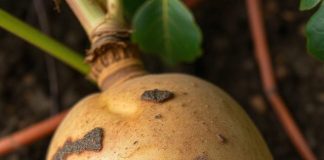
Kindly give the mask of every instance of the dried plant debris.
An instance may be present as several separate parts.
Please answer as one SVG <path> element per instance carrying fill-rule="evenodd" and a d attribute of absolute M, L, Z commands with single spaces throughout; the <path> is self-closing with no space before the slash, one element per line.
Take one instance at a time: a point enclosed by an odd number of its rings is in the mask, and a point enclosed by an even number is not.
<path fill-rule="evenodd" d="M 79 154 L 85 151 L 90 151 L 99 152 L 103 147 L 102 141 L 103 141 L 104 132 L 103 128 L 102 128 L 96 127 L 98 128 L 95 128 L 89 132 L 81 139 L 74 141 L 74 142 L 69 139 L 64 143 L 63 147 L 59 148 L 55 155 L 53 156 L 53 160 L 66 160 L 69 155 L 74 154 Z"/>
<path fill-rule="evenodd" d="M 141 97 L 142 100 L 147 101 L 158 103 L 162 103 L 173 98 L 174 97 L 174 93 L 170 92 L 171 91 L 163 90 L 156 89 L 152 90 L 148 90 L 143 93 Z"/>

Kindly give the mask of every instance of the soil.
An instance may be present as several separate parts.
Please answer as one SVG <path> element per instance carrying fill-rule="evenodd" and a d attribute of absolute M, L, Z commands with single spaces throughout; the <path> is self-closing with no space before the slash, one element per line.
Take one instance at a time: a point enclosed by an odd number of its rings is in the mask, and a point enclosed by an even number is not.
<path fill-rule="evenodd" d="M 210 1 L 204 0 L 194 11 L 195 16 L 204 33 L 204 55 L 194 63 L 168 67 L 163 64 L 155 57 L 142 55 L 148 70 L 155 73 L 166 72 L 181 72 L 195 75 L 205 79 L 221 87 L 234 97 L 245 109 L 259 128 L 267 142 L 275 159 L 282 160 L 292 159 L 296 160 L 301 159 L 290 142 L 262 91 L 258 68 L 253 53 L 253 45 L 250 34 L 244 1 L 230 0 L 224 0 Z M 89 82 L 86 77 L 62 63 L 48 56 L 38 49 L 18 38 L 0 29 L 0 136 L 4 136 L 24 128 L 70 107 L 76 102 L 88 94 L 98 91 L 96 86 Z M 324 137 L 322 133 L 324 112 L 324 66 L 307 53 L 304 29 L 308 18 L 313 12 L 298 12 L 298 0 L 263 0 L 263 11 L 265 19 L 272 60 L 275 70 L 276 77 L 279 83 L 280 92 L 310 145 L 320 159 L 324 159 Z M 37 28 L 41 28 L 51 36 L 82 54 L 89 47 L 86 35 L 65 3 L 61 4 L 61 13 L 56 13 L 53 1 L 44 1 L 44 6 L 37 4 L 38 12 L 36 12 L 34 2 L 40 0 L 28 1 L 19 1 L 19 3 L 13 3 L 9 0 L 1 0 L 0 6 L 21 19 Z M 45 156 L 50 136 L 31 145 L 24 147 L 4 157 L 0 157 L 1 160 L 16 160 L 23 159 L 42 160 Z M 46 15 L 45 19 L 40 17 Z"/>

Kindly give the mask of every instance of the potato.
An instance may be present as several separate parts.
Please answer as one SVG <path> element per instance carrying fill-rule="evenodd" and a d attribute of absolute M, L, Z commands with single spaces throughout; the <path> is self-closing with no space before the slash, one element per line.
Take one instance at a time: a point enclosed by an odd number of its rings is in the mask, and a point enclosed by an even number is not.
<path fill-rule="evenodd" d="M 198 78 L 182 74 L 162 74 L 158 75 L 146 75 L 133 78 L 121 83 L 114 85 L 104 92 L 92 95 L 82 100 L 73 108 L 55 133 L 48 151 L 47 160 L 270 160 L 272 157 L 261 135 L 241 107 L 229 96 L 216 86 Z"/>

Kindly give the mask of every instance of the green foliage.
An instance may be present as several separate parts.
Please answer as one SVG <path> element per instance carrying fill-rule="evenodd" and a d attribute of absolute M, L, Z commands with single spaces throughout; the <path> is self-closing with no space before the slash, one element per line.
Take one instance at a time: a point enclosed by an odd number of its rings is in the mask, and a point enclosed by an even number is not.
<path fill-rule="evenodd" d="M 300 8 L 299 6 L 300 10 L 304 11 L 302 10 L 308 10 L 313 8 L 319 4 L 321 0 L 301 0 L 300 3 Z"/>
<path fill-rule="evenodd" d="M 318 10 L 311 18 L 308 23 L 306 28 L 307 38 L 307 45 L 308 51 L 316 57 L 321 60 L 324 60 L 324 3 L 322 3 L 322 4 Z"/>
<path fill-rule="evenodd" d="M 322 2 L 315 14 L 311 17 L 307 24 L 306 28 L 307 44 L 307 48 L 310 53 L 320 60 L 324 60 L 324 2 Z M 301 0 L 300 3 L 300 10 L 308 10 L 313 8 L 317 6 L 322 0 Z"/>
<path fill-rule="evenodd" d="M 132 36 L 133 42 L 137 43 L 144 52 L 149 53 L 156 54 L 169 64 L 174 64 L 178 62 L 191 62 L 201 55 L 201 48 L 202 38 L 201 31 L 195 23 L 194 19 L 189 10 L 178 0 L 148 0 L 144 5 L 140 7 L 133 20 L 133 26 L 134 32 Z"/>

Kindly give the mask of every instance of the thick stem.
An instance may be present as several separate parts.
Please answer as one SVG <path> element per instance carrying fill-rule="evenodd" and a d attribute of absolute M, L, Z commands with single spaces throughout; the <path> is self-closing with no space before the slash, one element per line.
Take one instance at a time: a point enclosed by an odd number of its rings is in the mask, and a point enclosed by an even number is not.
<path fill-rule="evenodd" d="M 130 32 L 125 22 L 123 14 L 123 9 L 121 0 L 106 0 L 106 8 L 107 12 L 106 16 L 105 23 L 101 24 L 93 31 L 91 37 L 92 47 L 88 52 L 87 61 L 91 66 L 91 76 L 96 80 L 98 85 L 102 90 L 106 90 L 112 86 L 123 82 L 131 78 L 143 75 L 146 73 L 143 68 L 142 63 L 138 57 L 138 51 L 136 47 L 130 43 Z"/>
<path fill-rule="evenodd" d="M 146 74 L 144 69 L 142 63 L 138 57 L 137 48 L 129 43 L 124 43 L 125 45 L 116 44 L 104 46 L 109 48 L 92 64 L 92 72 L 91 70 L 92 75 L 96 80 L 98 85 L 102 90 L 106 90 L 114 85 L 119 84 L 129 79 Z"/>
<path fill-rule="evenodd" d="M 106 90 L 113 85 L 126 81 L 128 79 L 145 74 L 142 64 L 138 57 L 138 50 L 130 41 L 130 32 L 124 20 L 122 3 L 121 0 L 108 0 L 104 1 L 102 0 L 98 1 L 82 0 L 67 0 L 69 4 L 87 32 L 91 43 L 91 49 L 88 50 L 86 61 L 91 67 L 91 71 L 90 75 L 97 83 L 102 90 Z M 103 11 L 108 11 L 103 18 Z M 106 5 L 104 10 L 102 5 Z"/>
<path fill-rule="evenodd" d="M 97 42 L 103 37 L 107 36 L 107 34 L 117 36 L 117 37 L 122 35 L 124 37 L 125 34 L 129 34 L 129 28 L 128 28 L 124 19 L 123 13 L 123 9 L 121 0 L 105 0 L 105 3 L 101 0 L 99 2 L 102 6 L 104 3 L 106 12 L 105 18 L 102 23 L 99 24 L 95 27 L 94 27 L 89 36 L 92 45 L 96 45 Z"/>
<path fill-rule="evenodd" d="M 123 9 L 121 0 L 106 0 L 106 8 L 108 12 L 107 17 L 107 18 L 110 22 L 111 23 L 115 25 L 115 28 L 122 29 L 126 29 L 126 24 L 124 18 Z"/>
<path fill-rule="evenodd" d="M 89 37 L 91 37 L 92 32 L 97 28 L 100 24 L 105 23 L 105 16 L 106 14 L 104 9 L 102 5 L 103 4 L 101 0 L 100 3 L 94 0 L 67 0 L 67 2 L 81 23 L 82 25 Z"/>

